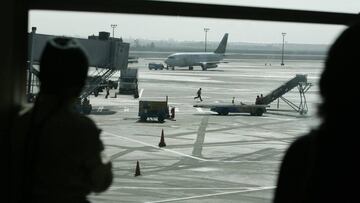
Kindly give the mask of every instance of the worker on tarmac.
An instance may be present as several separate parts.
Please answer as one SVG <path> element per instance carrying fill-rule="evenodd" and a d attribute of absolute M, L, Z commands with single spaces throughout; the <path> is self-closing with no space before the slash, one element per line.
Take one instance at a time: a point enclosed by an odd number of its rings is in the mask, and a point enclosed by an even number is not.
<path fill-rule="evenodd" d="M 109 95 L 110 88 L 108 84 L 106 87 L 106 93 L 105 98 L 107 99 Z"/>
<path fill-rule="evenodd" d="M 175 107 L 172 107 L 171 110 L 171 117 L 170 115 L 171 119 L 173 119 L 175 118 Z"/>
<path fill-rule="evenodd" d="M 260 104 L 260 99 L 259 95 L 257 95 L 255 103 L 256 105 Z"/>
<path fill-rule="evenodd" d="M 263 94 L 260 95 L 259 104 L 263 104 L 263 97 L 264 99 Z"/>
<path fill-rule="evenodd" d="M 201 94 L 202 88 L 198 88 L 200 89 L 197 91 L 197 95 L 198 96 L 194 97 L 194 100 L 198 98 L 201 100 L 199 101 L 203 101 L 201 97 Z"/>

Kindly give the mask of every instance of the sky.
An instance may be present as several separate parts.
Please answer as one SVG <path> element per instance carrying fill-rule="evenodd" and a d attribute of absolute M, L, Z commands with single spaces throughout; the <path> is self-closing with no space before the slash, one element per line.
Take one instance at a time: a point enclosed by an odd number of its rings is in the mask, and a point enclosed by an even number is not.
<path fill-rule="evenodd" d="M 286 33 L 285 40 L 288 43 L 317 44 L 331 44 L 345 27 L 337 25 L 308 24 L 241 20 L 232 20 L 201 18 L 160 16 L 150 15 L 116 14 L 108 13 L 80 12 L 48 11 L 32 10 L 29 14 L 29 32 L 33 26 L 37 27 L 37 33 L 56 35 L 61 35 L 86 38 L 89 35 L 93 34 L 97 35 L 99 31 L 107 31 L 112 33 L 111 23 L 118 25 L 114 30 L 115 37 L 120 37 L 127 39 L 171 40 L 182 41 L 203 41 L 205 35 L 204 28 L 210 29 L 207 33 L 207 40 L 216 42 L 220 40 L 224 33 L 229 33 L 229 42 L 282 43 L 282 33 Z M 234 5 L 258 6 L 282 8 L 286 8 L 356 13 L 355 9 L 360 11 L 360 0 L 341 0 L 343 1 L 325 0 L 271 0 L 225 0 L 218 2 Z M 191 2 L 208 3 L 214 3 L 217 1 L 211 0 L 195 0 Z"/>

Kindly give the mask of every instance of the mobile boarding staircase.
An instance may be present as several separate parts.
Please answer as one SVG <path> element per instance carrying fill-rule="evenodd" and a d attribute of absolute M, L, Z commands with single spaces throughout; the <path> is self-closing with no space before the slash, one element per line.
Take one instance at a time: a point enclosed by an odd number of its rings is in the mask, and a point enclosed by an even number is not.
<path fill-rule="evenodd" d="M 86 98 L 91 94 L 98 88 L 99 88 L 104 81 L 106 81 L 114 75 L 118 70 L 114 69 L 110 69 L 101 68 L 97 69 L 96 74 L 91 77 L 89 77 L 85 86 L 81 93 L 80 97 L 81 99 L 82 100 Z M 39 75 L 39 71 L 32 67 L 30 70 L 30 72 L 36 76 L 38 79 Z M 34 85 L 36 84 L 32 84 L 30 85 Z"/>
<path fill-rule="evenodd" d="M 91 76 L 93 77 L 88 78 L 87 83 L 84 88 L 80 96 L 81 100 L 83 100 L 89 96 L 90 94 L 95 93 L 100 86 L 101 86 L 104 81 L 106 81 L 112 77 L 118 70 L 112 69 L 105 69 L 101 68 L 96 70 L 96 75 Z"/>
<path fill-rule="evenodd" d="M 87 98 L 90 94 L 94 93 L 104 84 L 104 80 L 105 82 L 119 70 L 113 69 L 109 69 L 101 68 L 96 70 L 96 74 L 91 77 L 88 77 L 87 81 L 78 99 L 76 100 L 75 105 L 76 110 L 81 113 L 86 114 L 90 114 L 92 110 L 92 106 L 90 103 L 89 99 Z M 33 89 L 34 86 L 38 86 L 39 83 L 35 81 L 37 81 L 32 75 L 37 76 L 35 77 L 39 78 L 39 71 L 32 67 L 29 72 L 29 77 L 28 90 L 29 88 L 28 101 L 30 102 L 34 102 L 35 100 L 35 95 Z"/>
<path fill-rule="evenodd" d="M 275 100 L 280 98 L 281 99 L 293 109 L 302 115 L 307 113 L 308 109 L 305 93 L 309 90 L 312 85 L 312 84 L 307 82 L 307 75 L 299 74 L 296 75 L 296 76 L 285 83 L 262 98 L 261 97 L 259 103 L 268 105 Z M 290 91 L 291 90 L 296 87 L 298 87 L 299 92 L 300 96 L 300 103 L 301 104 L 297 105 L 294 103 L 283 97 L 283 95 Z M 279 99 L 277 107 L 279 108 Z"/>

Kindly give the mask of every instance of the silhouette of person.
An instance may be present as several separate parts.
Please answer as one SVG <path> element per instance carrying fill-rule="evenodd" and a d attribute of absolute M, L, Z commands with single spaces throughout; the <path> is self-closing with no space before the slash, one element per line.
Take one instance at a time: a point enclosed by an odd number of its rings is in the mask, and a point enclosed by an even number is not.
<path fill-rule="evenodd" d="M 202 88 L 199 88 L 197 92 L 197 96 L 193 98 L 195 99 L 194 100 L 198 98 L 201 100 L 199 101 L 203 101 L 201 97 L 201 94 Z"/>
<path fill-rule="evenodd" d="M 264 99 L 263 94 L 261 94 L 259 100 L 258 104 L 259 102 L 259 104 L 263 104 L 263 97 Z"/>
<path fill-rule="evenodd" d="M 358 23 L 346 29 L 338 38 L 329 50 L 324 70 L 319 81 L 320 91 L 323 101 L 319 107 L 318 114 L 322 119 L 322 123 L 315 129 L 310 132 L 306 135 L 299 138 L 288 148 L 282 162 L 275 192 L 274 203 L 325 202 L 359 202 L 358 187 L 353 185 L 360 181 L 359 175 L 360 169 L 358 162 L 359 158 L 359 142 L 360 138 L 358 133 L 358 120 L 352 116 L 359 115 L 360 111 L 358 107 L 359 95 L 353 93 L 357 91 L 358 85 L 358 76 L 357 71 L 360 54 L 359 50 L 360 44 L 360 24 Z"/>
<path fill-rule="evenodd" d="M 80 94 L 87 78 L 88 66 L 88 60 L 84 51 L 75 39 L 59 37 L 48 41 L 41 56 L 39 78 L 41 83 L 38 97 L 32 110 L 20 117 L 21 122 L 28 121 L 27 130 L 24 135 L 24 159 L 23 190 L 20 198 L 22 202 L 30 202 L 43 203 L 47 202 L 58 203 L 62 202 L 73 203 L 88 202 L 86 196 L 91 192 L 101 192 L 107 189 L 112 181 L 111 162 L 107 160 L 103 152 L 104 147 L 99 137 L 101 131 L 91 119 L 80 114 L 74 110 L 73 105 Z"/>
<path fill-rule="evenodd" d="M 255 101 L 255 103 L 256 105 L 260 103 L 260 98 L 258 94 Z"/>
<path fill-rule="evenodd" d="M 172 107 L 171 110 L 171 117 L 170 115 L 171 119 L 173 119 L 175 118 L 175 107 Z"/>
<path fill-rule="evenodd" d="M 109 84 L 106 86 L 106 93 L 105 98 L 107 99 L 108 98 L 110 89 Z"/>

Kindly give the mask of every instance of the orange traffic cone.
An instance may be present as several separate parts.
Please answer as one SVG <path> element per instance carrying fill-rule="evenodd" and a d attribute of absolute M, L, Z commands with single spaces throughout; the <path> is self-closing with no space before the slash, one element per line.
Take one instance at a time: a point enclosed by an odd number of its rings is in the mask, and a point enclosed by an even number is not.
<path fill-rule="evenodd" d="M 166 145 L 165 141 L 164 140 L 164 132 L 162 128 L 161 138 L 160 141 L 158 145 L 160 147 L 165 147 Z"/>
<path fill-rule="evenodd" d="M 141 174 L 140 170 L 139 161 L 137 161 L 135 172 L 134 176 L 137 177 L 135 176 L 140 176 Z"/>

